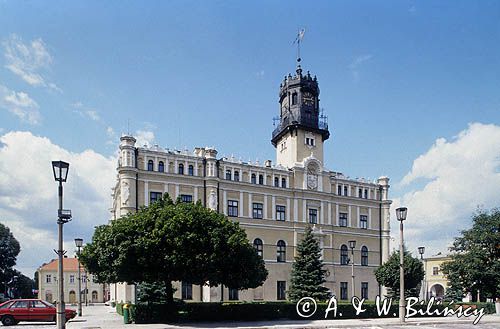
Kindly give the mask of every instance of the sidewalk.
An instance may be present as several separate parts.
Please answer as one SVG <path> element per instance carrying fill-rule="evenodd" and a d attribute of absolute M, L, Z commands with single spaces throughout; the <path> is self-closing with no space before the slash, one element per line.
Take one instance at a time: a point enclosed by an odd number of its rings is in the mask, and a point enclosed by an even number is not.
<path fill-rule="evenodd" d="M 376 328 L 394 327 L 400 326 L 398 318 L 353 319 L 339 320 L 292 321 L 267 321 L 245 322 L 218 322 L 188 323 L 172 325 L 164 324 L 131 324 L 125 325 L 123 322 L 123 317 L 117 314 L 113 307 L 101 305 L 83 307 L 82 317 L 77 317 L 69 322 L 66 327 L 69 329 L 99 329 L 138 328 L 157 329 L 176 328 L 180 329 L 203 328 L 236 328 L 257 329 L 272 328 L 276 329 L 293 328 Z M 494 315 L 484 315 L 476 327 L 472 323 L 474 318 L 441 317 L 431 318 L 408 318 L 406 324 L 410 326 L 423 326 L 428 325 L 434 327 L 440 325 L 446 326 L 461 325 L 460 328 L 481 328 L 482 323 L 489 328 L 500 328 L 500 316 Z"/>

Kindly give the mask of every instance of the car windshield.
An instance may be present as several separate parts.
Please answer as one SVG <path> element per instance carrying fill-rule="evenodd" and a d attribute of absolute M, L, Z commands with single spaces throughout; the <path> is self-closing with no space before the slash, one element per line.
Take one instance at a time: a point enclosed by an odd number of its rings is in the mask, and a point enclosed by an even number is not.
<path fill-rule="evenodd" d="M 10 306 L 11 304 L 12 306 L 13 301 L 8 301 L 0 305 L 0 309 L 9 308 Z"/>

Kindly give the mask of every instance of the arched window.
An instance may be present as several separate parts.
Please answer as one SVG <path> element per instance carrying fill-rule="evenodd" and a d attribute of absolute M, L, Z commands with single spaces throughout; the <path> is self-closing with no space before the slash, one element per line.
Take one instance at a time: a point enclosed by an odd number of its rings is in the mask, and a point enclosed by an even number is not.
<path fill-rule="evenodd" d="M 194 174 L 194 169 L 193 165 L 189 165 L 188 168 L 188 174 L 189 176 L 193 176 Z"/>
<path fill-rule="evenodd" d="M 160 172 L 164 172 L 165 168 L 164 163 L 163 161 L 159 161 L 158 167 L 158 171 Z"/>
<path fill-rule="evenodd" d="M 256 176 L 257 175 L 253 174 L 251 176 L 251 182 L 252 184 L 256 184 L 257 183 L 256 180 Z"/>
<path fill-rule="evenodd" d="M 281 182 L 281 186 L 282 188 L 286 188 L 287 187 L 286 184 L 286 178 L 282 178 Z"/>
<path fill-rule="evenodd" d="M 93 292 L 92 290 L 92 302 L 94 302 L 94 303 L 98 301 L 98 292 L 94 290 Z"/>
<path fill-rule="evenodd" d="M 234 181 L 239 181 L 239 171 L 234 171 Z"/>
<path fill-rule="evenodd" d="M 153 171 L 153 167 L 154 165 L 153 160 L 149 160 L 148 163 L 147 170 L 149 171 Z"/>
<path fill-rule="evenodd" d="M 76 303 L 76 295 L 75 291 L 71 290 L 69 293 L 69 303 Z"/>
<path fill-rule="evenodd" d="M 277 243 L 277 262 L 285 262 L 286 260 L 286 244 L 283 240 L 279 240 Z"/>
<path fill-rule="evenodd" d="M 259 177 L 259 184 L 262 185 L 264 184 L 264 178 L 262 174 L 260 174 Z"/>
<path fill-rule="evenodd" d="M 341 265 L 347 265 L 349 263 L 348 252 L 348 248 L 345 244 L 341 246 L 340 255 L 340 259 Z"/>
<path fill-rule="evenodd" d="M 184 166 L 181 162 L 178 166 L 178 174 L 179 174 L 183 175 L 184 173 Z"/>
<path fill-rule="evenodd" d="M 361 265 L 364 266 L 368 266 L 368 248 L 365 246 L 364 245 L 361 249 Z"/>
<path fill-rule="evenodd" d="M 274 179 L 274 185 L 275 187 L 279 187 L 279 179 L 280 178 L 276 177 Z"/>
<path fill-rule="evenodd" d="M 257 252 L 259 256 L 263 257 L 263 243 L 261 239 L 257 238 L 256 238 L 253 243 L 253 245 Z"/>
<path fill-rule="evenodd" d="M 231 180 L 232 176 L 231 170 L 229 168 L 227 171 L 226 169 L 226 174 L 225 179 L 227 180 Z"/>

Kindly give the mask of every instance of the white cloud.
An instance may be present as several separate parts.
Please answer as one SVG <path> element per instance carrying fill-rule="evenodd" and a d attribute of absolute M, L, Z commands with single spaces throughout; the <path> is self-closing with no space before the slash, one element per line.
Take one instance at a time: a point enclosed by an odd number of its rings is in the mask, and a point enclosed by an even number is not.
<path fill-rule="evenodd" d="M 54 82 L 47 82 L 45 78 L 42 76 L 41 71 L 48 69 L 52 63 L 53 59 L 41 38 L 35 39 L 28 43 L 24 43 L 20 37 L 14 34 L 13 34 L 3 42 L 4 54 L 6 61 L 6 68 L 32 86 L 43 86 L 53 90 L 61 92 L 61 90 Z"/>
<path fill-rule="evenodd" d="M 354 80 L 357 81 L 359 80 L 359 68 L 362 64 L 371 60 L 373 56 L 370 54 L 365 54 L 363 55 L 357 56 L 349 65 L 348 67 L 351 71 Z"/>
<path fill-rule="evenodd" d="M 154 132 L 153 131 L 145 130 L 140 130 L 136 131 L 135 135 L 136 141 L 137 139 L 136 145 L 141 146 L 146 145 L 151 146 L 155 138 Z"/>
<path fill-rule="evenodd" d="M 70 105 L 75 109 L 72 111 L 83 117 L 90 119 L 94 121 L 98 122 L 102 121 L 97 111 L 86 106 L 81 102 L 76 102 Z"/>
<path fill-rule="evenodd" d="M 0 138 L 0 221 L 9 227 L 20 242 L 22 250 L 18 258 L 18 268 L 33 270 L 45 262 L 55 257 L 53 249 L 57 247 L 57 229 L 56 220 L 58 203 L 57 198 L 57 184 L 54 180 L 51 167 L 51 161 L 60 159 L 70 163 L 68 180 L 64 185 L 64 208 L 72 210 L 73 220 L 64 226 L 65 247 L 71 256 L 74 252 L 73 239 L 80 236 L 88 242 L 92 235 L 94 226 L 106 223 L 110 216 L 108 209 L 111 204 L 111 187 L 114 186 L 116 158 L 106 157 L 91 150 L 76 153 L 68 151 L 53 143 L 47 138 L 35 136 L 31 133 L 18 131 L 5 133 Z"/>
<path fill-rule="evenodd" d="M 0 84 L 0 107 L 7 110 L 18 117 L 21 121 L 26 122 L 30 124 L 39 124 L 41 119 L 41 115 L 39 111 L 39 106 L 34 100 L 30 98 L 28 94 L 24 92 L 19 92 L 13 91 L 6 87 Z"/>
<path fill-rule="evenodd" d="M 417 242 L 428 247 L 434 252 L 438 251 L 447 252 L 447 248 L 454 237 L 459 235 L 459 231 L 471 227 L 471 216 L 479 206 L 489 209 L 498 205 L 498 195 L 500 195 L 500 126 L 489 124 L 474 123 L 451 140 L 439 138 L 429 150 L 414 160 L 412 168 L 401 181 L 401 186 L 411 189 L 408 193 L 394 200 L 393 210 L 402 205 L 408 207 L 408 219 L 405 223 L 405 239 L 412 250 L 416 250 Z M 393 220 L 393 233 L 397 233 L 397 222 Z"/>

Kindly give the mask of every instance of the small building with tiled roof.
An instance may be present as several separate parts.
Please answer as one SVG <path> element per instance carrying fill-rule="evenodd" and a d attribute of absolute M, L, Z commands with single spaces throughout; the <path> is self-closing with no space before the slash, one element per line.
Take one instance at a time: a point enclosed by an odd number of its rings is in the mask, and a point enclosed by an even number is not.
<path fill-rule="evenodd" d="M 40 266 L 37 271 L 38 275 L 39 285 L 38 298 L 46 301 L 52 303 L 57 300 L 58 292 L 58 259 L 52 259 L 51 261 Z M 82 303 L 102 303 L 108 300 L 109 290 L 106 285 L 95 282 L 94 277 L 86 272 L 85 268 L 81 265 L 81 275 Z M 64 296 L 66 304 L 76 304 L 78 300 L 78 282 L 79 278 L 78 271 L 78 258 L 65 257 L 63 260 L 64 284 Z"/>

